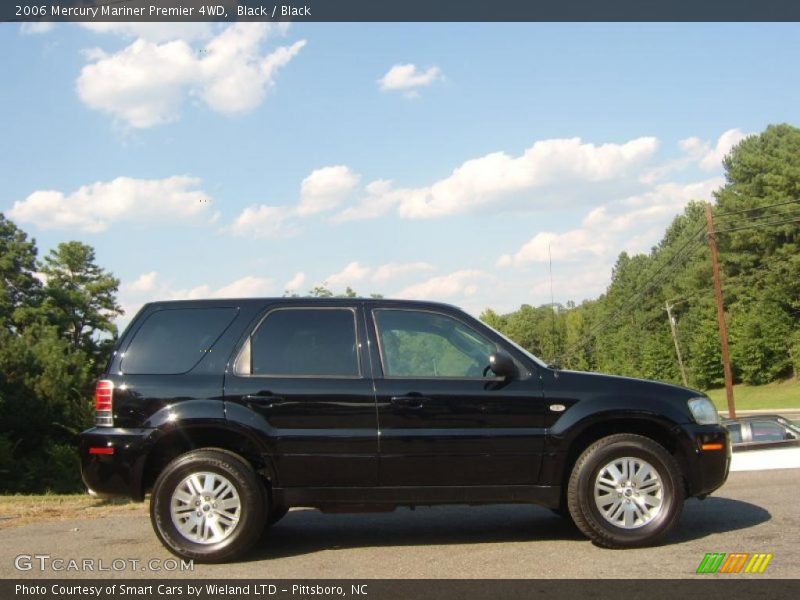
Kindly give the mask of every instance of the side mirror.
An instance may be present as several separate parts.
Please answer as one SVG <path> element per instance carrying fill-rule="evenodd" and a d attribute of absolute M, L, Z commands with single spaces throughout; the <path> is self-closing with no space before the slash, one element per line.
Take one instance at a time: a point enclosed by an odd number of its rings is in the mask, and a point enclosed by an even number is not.
<path fill-rule="evenodd" d="M 498 351 L 489 356 L 489 367 L 494 374 L 499 377 L 511 377 L 517 374 L 517 368 L 512 358 L 506 353 L 502 351 Z"/>

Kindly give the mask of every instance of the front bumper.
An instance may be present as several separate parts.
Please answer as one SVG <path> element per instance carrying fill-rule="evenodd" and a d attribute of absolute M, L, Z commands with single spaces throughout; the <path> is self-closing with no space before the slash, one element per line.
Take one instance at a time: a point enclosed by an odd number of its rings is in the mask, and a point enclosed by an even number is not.
<path fill-rule="evenodd" d="M 680 455 L 683 470 L 687 480 L 687 495 L 693 497 L 704 497 L 722 486 L 727 479 L 729 473 L 731 460 L 731 446 L 728 430 L 720 425 L 708 425 L 686 424 L 681 426 L 684 434 L 681 438 L 682 451 Z M 703 449 L 704 445 L 712 448 L 722 444 L 722 449 Z"/>
<path fill-rule="evenodd" d="M 80 433 L 79 446 L 82 479 L 90 492 L 102 497 L 111 497 L 122 496 L 141 501 L 144 496 L 142 481 L 146 457 L 152 444 L 153 429 L 122 429 L 106 427 L 96 427 Z"/>

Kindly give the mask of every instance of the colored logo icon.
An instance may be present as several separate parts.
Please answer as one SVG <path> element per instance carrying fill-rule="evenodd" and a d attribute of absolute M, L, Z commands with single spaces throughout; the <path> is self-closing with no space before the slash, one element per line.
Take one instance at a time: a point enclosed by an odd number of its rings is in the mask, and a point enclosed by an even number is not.
<path fill-rule="evenodd" d="M 701 574 L 713 574 L 717 573 L 724 574 L 759 574 L 764 572 L 773 557 L 772 553 L 706 553 L 704 557 L 697 568 L 696 573 Z"/>

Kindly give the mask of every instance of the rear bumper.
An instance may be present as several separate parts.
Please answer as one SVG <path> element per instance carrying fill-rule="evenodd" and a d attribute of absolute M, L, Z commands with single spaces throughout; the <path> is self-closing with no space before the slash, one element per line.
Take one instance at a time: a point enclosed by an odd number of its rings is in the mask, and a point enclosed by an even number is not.
<path fill-rule="evenodd" d="M 688 495 L 694 497 L 704 497 L 722 486 L 728 478 L 731 460 L 731 445 L 727 429 L 719 425 L 706 425 L 686 424 L 681 426 L 685 435 L 681 439 L 682 447 L 683 469 L 686 476 L 688 488 Z M 722 444 L 722 449 L 705 450 L 702 445 L 718 445 Z"/>
<path fill-rule="evenodd" d="M 98 427 L 87 430 L 80 434 L 79 448 L 81 463 L 81 473 L 83 481 L 91 493 L 104 497 L 122 496 L 142 500 L 144 495 L 142 477 L 146 456 L 152 444 L 153 429 L 121 429 L 105 427 Z"/>

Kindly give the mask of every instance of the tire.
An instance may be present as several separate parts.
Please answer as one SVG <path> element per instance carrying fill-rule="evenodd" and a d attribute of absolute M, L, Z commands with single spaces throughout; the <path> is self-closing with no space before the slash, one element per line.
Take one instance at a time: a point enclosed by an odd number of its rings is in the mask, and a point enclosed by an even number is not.
<path fill-rule="evenodd" d="M 675 459 L 659 444 L 647 437 L 631 434 L 617 434 L 600 439 L 585 450 L 575 463 L 569 481 L 567 492 L 567 503 L 572 518 L 579 530 L 597 545 L 608 548 L 619 549 L 653 545 L 669 533 L 677 523 L 683 506 L 685 491 L 681 471 Z"/>
<path fill-rule="evenodd" d="M 168 464 L 157 478 L 151 495 L 150 514 L 153 527 L 161 543 L 174 555 L 202 563 L 228 562 L 250 549 L 259 538 L 265 524 L 268 507 L 267 493 L 252 466 L 237 454 L 220 449 L 200 449 L 181 455 Z"/>
<path fill-rule="evenodd" d="M 283 518 L 288 512 L 290 508 L 283 506 L 272 506 L 269 511 L 267 522 L 266 526 L 269 527 L 275 524 Z"/>

